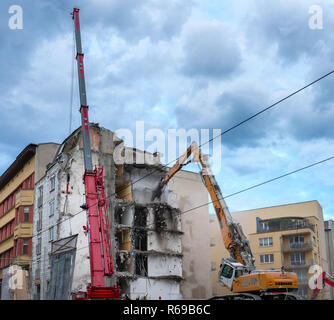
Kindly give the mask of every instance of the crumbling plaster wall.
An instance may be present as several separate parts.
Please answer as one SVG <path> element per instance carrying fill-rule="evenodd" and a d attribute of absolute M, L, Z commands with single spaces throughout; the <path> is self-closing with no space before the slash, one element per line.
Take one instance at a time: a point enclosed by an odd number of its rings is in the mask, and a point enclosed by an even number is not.
<path fill-rule="evenodd" d="M 87 283 L 90 283 L 90 275 L 88 237 L 87 233 L 83 229 L 87 222 L 86 212 L 79 207 L 85 203 L 85 192 L 83 182 L 84 167 L 81 136 L 81 130 L 77 129 L 64 142 L 60 147 L 52 165 L 48 167 L 45 177 L 40 180 L 36 186 L 43 185 L 44 189 L 43 210 L 43 228 L 46 232 L 41 233 L 42 241 L 42 250 L 41 255 L 37 256 L 35 251 L 33 258 L 35 262 L 35 270 L 38 266 L 37 262 L 40 261 L 41 275 L 41 298 L 45 300 L 47 287 L 46 282 L 50 276 L 49 256 L 51 249 L 51 244 L 49 241 L 48 228 L 54 226 L 54 240 L 62 239 L 71 235 L 78 234 L 76 256 L 72 287 L 73 291 L 86 290 Z M 113 216 L 113 208 L 112 204 L 115 196 L 115 168 L 113 162 L 113 150 L 114 140 L 113 133 L 108 130 L 99 127 L 93 124 L 90 130 L 91 137 L 92 159 L 93 165 L 104 166 L 104 179 L 109 209 L 111 220 Z M 37 240 L 39 236 L 37 229 L 38 209 L 36 204 L 34 218 L 34 251 L 36 248 Z M 55 214 L 49 217 L 49 202 L 55 199 L 56 206 Z M 54 191 L 49 191 L 50 179 L 54 174 L 56 177 L 56 187 Z M 70 177 L 68 196 L 66 195 L 67 173 Z M 37 197 L 35 202 L 37 205 Z"/>
<path fill-rule="evenodd" d="M 82 148 L 78 147 L 82 144 L 81 139 L 75 139 L 77 143 L 67 150 L 67 159 L 63 166 L 61 182 L 60 183 L 64 190 L 61 191 L 61 207 L 65 208 L 61 218 L 64 221 L 60 224 L 59 235 L 61 239 L 74 234 L 78 234 L 76 257 L 73 278 L 72 288 L 73 292 L 82 290 L 85 291 L 87 286 L 90 282 L 90 269 L 88 239 L 88 235 L 83 228 L 87 223 L 86 211 L 79 207 L 85 203 L 85 192 L 82 178 L 84 173 L 84 165 Z M 103 128 L 92 126 L 90 131 L 91 135 L 91 140 L 92 158 L 93 166 L 104 167 L 104 184 L 106 193 L 111 229 L 112 243 L 115 244 L 113 224 L 115 196 L 115 174 L 116 170 L 113 161 L 114 136 L 112 132 Z M 70 173 L 69 194 L 67 200 L 65 191 L 67 180 L 67 173 Z M 113 278 L 108 285 L 113 285 L 117 279 Z M 113 251 L 117 250 L 114 245 Z M 76 133 L 81 136 L 81 132 Z"/>

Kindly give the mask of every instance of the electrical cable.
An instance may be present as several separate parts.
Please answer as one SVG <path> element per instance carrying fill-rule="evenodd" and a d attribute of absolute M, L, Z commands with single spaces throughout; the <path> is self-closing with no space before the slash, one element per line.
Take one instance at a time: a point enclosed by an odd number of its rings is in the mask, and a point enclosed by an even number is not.
<path fill-rule="evenodd" d="M 218 135 L 199 145 L 198 148 L 202 146 L 227 133 L 247 122 L 258 116 L 268 110 L 276 106 L 282 102 L 297 94 L 302 91 L 332 74 L 334 73 L 334 69 L 313 81 L 302 87 L 298 89 L 281 99 L 263 109 L 258 112 L 227 129 Z M 133 182 L 130 182 L 130 186 L 131 186 L 140 181 L 155 173 L 156 172 L 168 167 L 168 165 L 178 160 L 178 158 L 172 161 L 171 161 L 164 165 L 159 166 L 159 168 L 153 170 L 147 174 Z M 120 189 L 118 192 L 120 192 L 124 190 L 129 187 L 129 184 L 125 187 Z M 115 192 L 113 193 L 107 197 L 107 199 L 112 197 L 113 195 L 118 194 Z"/>

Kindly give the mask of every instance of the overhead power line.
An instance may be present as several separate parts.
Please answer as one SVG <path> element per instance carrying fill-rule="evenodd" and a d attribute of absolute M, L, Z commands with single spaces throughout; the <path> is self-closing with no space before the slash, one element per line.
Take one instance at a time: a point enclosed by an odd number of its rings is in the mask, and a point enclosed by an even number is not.
<path fill-rule="evenodd" d="M 318 161 L 298 169 L 289 172 L 262 182 L 251 186 L 228 195 L 223 197 L 225 199 L 239 194 L 272 182 L 293 174 L 307 169 L 323 163 L 331 160 L 334 159 L 334 156 L 331 156 L 331 157 Z M 197 209 L 208 205 L 214 203 L 211 201 L 201 205 L 188 209 L 185 211 L 180 212 L 180 215 L 186 213 L 190 212 Z M 56 226 L 68 220 L 81 213 L 86 210 L 80 210 L 80 211 L 61 221 L 57 222 Z M 39 233 L 31 237 L 41 236 L 40 235 L 40 234 L 49 230 L 49 228 L 39 232 Z"/>
<path fill-rule="evenodd" d="M 334 69 L 319 78 L 313 81 L 285 97 L 265 108 L 261 110 L 253 115 L 238 123 L 228 129 L 224 131 L 220 134 L 210 139 L 206 142 L 198 146 L 200 147 L 227 133 L 236 128 L 247 122 L 266 111 L 276 106 L 280 103 L 284 101 L 302 91 L 323 79 L 334 73 Z M 147 174 L 133 182 L 130 183 L 131 186 L 140 181 L 155 173 L 163 168 L 165 168 L 170 164 L 177 160 L 176 159 L 164 165 L 161 166 L 157 169 L 153 170 Z M 70 219 L 86 210 L 83 209 L 78 212 L 67 218 L 62 221 L 59 221 L 55 226 L 66 221 L 66 220 Z M 282 176 L 275 178 L 272 181 L 276 180 L 285 176 L 289 174 L 286 174 Z M 116 194 L 116 192 L 108 196 L 107 199 L 109 200 L 112 196 Z M 297 172 L 306 169 L 307 167 L 294 171 Z M 128 184 L 126 188 L 121 188 L 118 192 L 125 190 L 128 186 Z M 331 157 L 320 162 L 319 163 L 332 159 Z M 48 229 L 39 232 L 39 234 L 48 231 Z M 234 194 L 241 193 L 247 190 L 242 190 Z M 98 204 L 96 203 L 87 208 L 88 209 L 93 206 Z M 309 166 L 308 167 L 318 164 L 318 162 Z M 250 188 L 254 188 L 257 186 L 253 186 L 247 189 L 249 190 Z M 223 198 L 231 197 L 233 195 L 230 195 Z M 261 184 L 269 183 L 267 181 Z M 195 208 L 189 210 L 195 210 Z M 207 203 L 206 205 L 211 203 Z M 288 173 L 291 174 L 293 173 Z"/>
<path fill-rule="evenodd" d="M 299 93 L 302 91 L 318 82 L 334 73 L 334 69 L 313 81 L 293 92 L 283 98 L 261 110 L 249 117 L 234 125 L 228 129 L 227 129 L 218 135 L 199 145 L 198 148 L 209 143 L 219 137 L 233 130 L 256 117 L 281 103 L 286 100 Z M 178 158 L 174 160 L 167 163 L 167 164 L 163 165 L 158 168 L 153 170 L 147 174 L 126 186 L 126 187 L 122 188 L 117 192 L 119 192 L 123 191 L 130 186 L 132 186 L 137 183 L 148 177 L 156 172 L 161 170 L 163 168 L 167 168 L 169 164 L 173 163 L 173 162 L 177 161 Z M 115 192 L 113 193 L 106 198 L 110 199 L 113 195 L 118 194 Z"/>
<path fill-rule="evenodd" d="M 302 91 L 316 83 L 334 73 L 334 69 L 326 74 L 308 84 L 301 88 L 293 92 L 287 96 L 283 98 L 263 109 L 251 116 L 247 118 L 236 124 L 230 128 L 224 131 L 220 134 L 210 139 L 206 142 L 199 146 L 202 146 L 225 134 L 229 132 L 247 122 L 274 107 L 280 103 L 288 99 Z"/>
<path fill-rule="evenodd" d="M 334 159 L 334 156 L 328 158 L 311 164 L 293 171 L 284 174 L 274 178 L 265 181 L 233 193 L 223 197 L 225 199 L 236 195 L 250 190 L 269 183 L 280 179 L 293 174 L 304 170 L 328 161 Z M 195 210 L 202 207 L 213 203 L 212 201 L 201 205 L 200 205 L 182 212 L 180 213 L 182 214 Z"/>

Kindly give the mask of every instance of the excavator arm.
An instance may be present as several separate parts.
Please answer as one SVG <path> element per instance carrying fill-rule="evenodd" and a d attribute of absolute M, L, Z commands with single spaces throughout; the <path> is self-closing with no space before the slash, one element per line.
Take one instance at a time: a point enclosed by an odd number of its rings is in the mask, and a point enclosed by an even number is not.
<path fill-rule="evenodd" d="M 162 179 L 156 188 L 153 192 L 151 201 L 152 200 L 153 202 L 156 198 L 159 199 L 161 198 L 161 195 L 164 188 L 168 183 L 173 176 L 180 170 L 181 170 L 183 166 L 187 165 L 191 160 L 187 161 L 189 157 L 193 154 L 194 161 L 198 161 L 198 149 L 195 144 L 192 144 L 192 145 L 188 147 L 185 153 L 179 157 L 174 166 L 170 168 L 165 177 L 162 178 Z"/>
<path fill-rule="evenodd" d="M 202 178 L 211 198 L 218 221 L 224 245 L 226 249 L 230 252 L 231 258 L 235 259 L 249 270 L 254 269 L 254 259 L 250 249 L 249 243 L 241 228 L 240 224 L 234 221 L 229 211 L 217 182 L 213 174 L 205 155 L 203 155 L 194 141 L 191 146 L 188 147 L 186 151 L 176 162 L 174 166 L 170 168 L 166 175 L 160 182 L 156 189 L 154 191 L 151 199 L 160 198 L 162 193 L 163 189 L 174 175 L 184 166 L 190 162 L 189 158 L 193 153 L 193 162 L 199 162 L 202 168 L 201 173 Z"/>

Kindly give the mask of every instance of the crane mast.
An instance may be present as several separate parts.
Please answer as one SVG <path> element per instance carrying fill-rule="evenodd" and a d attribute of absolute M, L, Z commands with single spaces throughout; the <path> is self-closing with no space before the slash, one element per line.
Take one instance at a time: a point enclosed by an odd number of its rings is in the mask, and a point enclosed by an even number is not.
<path fill-rule="evenodd" d="M 112 276 L 114 272 L 108 211 L 105 191 L 103 183 L 103 167 L 93 169 L 90 139 L 90 129 L 88 117 L 88 109 L 86 93 L 84 66 L 83 60 L 84 56 L 82 49 L 79 16 L 79 9 L 74 8 L 72 15 L 74 21 L 74 25 L 77 54 L 76 56 L 79 82 L 80 104 L 80 109 L 82 125 L 82 138 L 83 146 L 84 168 L 85 170 L 83 180 L 85 186 L 86 204 L 82 207 L 87 210 L 87 225 L 85 229 L 88 231 L 89 241 L 91 284 L 87 286 L 87 293 L 80 292 L 75 294 L 76 299 L 118 299 L 120 296 L 120 290 L 119 286 L 106 286 L 105 281 L 105 276 Z"/>

